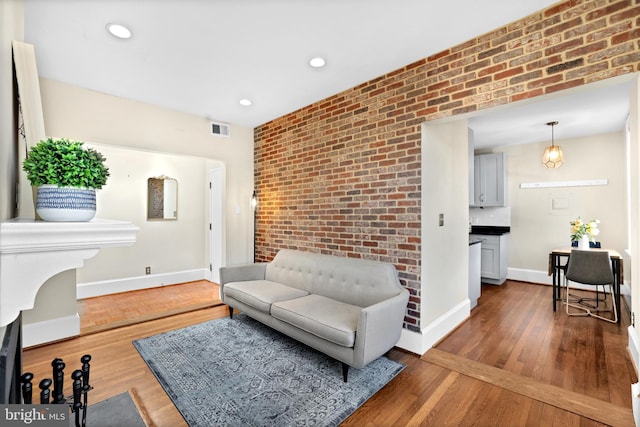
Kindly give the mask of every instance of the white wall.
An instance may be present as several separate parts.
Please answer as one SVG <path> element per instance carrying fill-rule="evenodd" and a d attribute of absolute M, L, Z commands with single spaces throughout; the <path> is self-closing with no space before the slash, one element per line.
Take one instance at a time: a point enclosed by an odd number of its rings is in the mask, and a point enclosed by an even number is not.
<path fill-rule="evenodd" d="M 630 243 L 629 247 L 630 265 L 625 264 L 625 277 L 630 278 L 632 299 L 631 303 L 632 319 L 632 325 L 628 328 L 630 353 L 637 371 L 640 366 L 640 335 L 638 329 L 638 321 L 637 317 L 640 312 L 640 268 L 640 104 L 640 75 L 636 74 L 630 100 L 630 151 L 629 155 L 630 175 Z"/>
<path fill-rule="evenodd" d="M 136 244 L 130 247 L 101 250 L 95 257 L 87 261 L 82 269 L 78 270 L 78 283 L 140 276 L 145 274 L 145 267 L 150 266 L 152 274 L 160 274 L 204 268 L 208 266 L 208 213 L 207 198 L 208 188 L 206 159 L 195 157 L 158 153 L 125 148 L 87 143 L 107 157 L 106 163 L 110 170 L 110 176 L 106 186 L 97 192 L 97 217 L 133 222 L 140 227 Z M 147 178 L 164 175 L 177 179 L 178 211 L 177 220 L 147 220 Z"/>
<path fill-rule="evenodd" d="M 505 151 L 508 156 L 509 203 L 511 210 L 511 230 L 509 246 L 509 268 L 534 270 L 546 272 L 548 267 L 548 252 L 555 247 L 570 245 L 570 221 L 579 216 L 586 220 L 600 219 L 600 234 L 597 239 L 606 247 L 614 249 L 621 253 L 627 248 L 625 154 L 625 136 L 622 132 L 555 141 L 563 150 L 565 162 L 561 168 L 547 170 L 540 161 L 546 143 L 524 144 L 498 148 L 493 151 Z M 608 185 L 598 186 L 522 189 L 519 184 L 537 182 L 589 180 L 608 179 Z M 551 202 L 555 200 L 568 203 L 567 209 L 554 209 Z"/>
<path fill-rule="evenodd" d="M 469 134 L 466 120 L 457 120 L 446 123 L 433 123 L 423 124 L 421 148 L 422 166 L 422 193 L 421 208 L 422 222 L 420 311 L 421 333 L 411 332 L 404 328 L 398 346 L 421 355 L 469 316 L 470 306 L 468 295 L 468 200 L 469 184 L 467 178 L 469 169 L 468 150 L 468 138 Z M 440 227 L 440 214 L 443 214 L 444 222 Z"/>
<path fill-rule="evenodd" d="M 209 160 L 215 160 L 224 166 L 226 187 L 224 205 L 226 222 L 225 235 L 229 236 L 223 249 L 227 265 L 238 264 L 253 261 L 253 241 L 251 235 L 253 216 L 248 202 L 253 191 L 253 129 L 232 125 L 230 138 L 211 135 L 209 120 L 199 117 L 93 91 L 67 84 L 42 78 L 41 89 L 46 129 L 49 135 L 87 141 L 102 145 L 117 146 L 158 153 L 187 155 Z M 160 246 L 152 249 L 148 256 L 149 260 L 160 258 L 165 247 Z M 98 275 L 80 270 L 78 278 L 97 280 Z M 140 271 L 139 258 L 126 274 L 134 274 Z M 116 211 L 105 211 L 103 205 L 100 215 L 121 215 Z M 135 163 L 126 159 L 130 173 L 135 170 Z M 201 223 L 202 216 L 195 218 L 183 217 Z M 186 215 L 196 215 L 192 212 L 180 210 Z M 164 229 L 168 227 L 158 223 L 157 228 Z M 198 215 L 203 215 L 205 203 L 203 207 Z M 109 182 L 105 188 L 105 195 L 108 191 Z M 140 225 L 140 216 L 135 224 Z M 150 238 L 145 234 L 139 237 Z M 137 204 L 139 194 L 135 198 Z"/>

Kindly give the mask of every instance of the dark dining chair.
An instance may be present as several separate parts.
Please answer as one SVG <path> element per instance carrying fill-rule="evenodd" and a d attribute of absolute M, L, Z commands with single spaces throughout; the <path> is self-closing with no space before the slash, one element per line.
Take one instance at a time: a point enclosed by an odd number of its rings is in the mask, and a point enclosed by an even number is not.
<path fill-rule="evenodd" d="M 605 251 L 577 250 L 572 250 L 569 259 L 565 276 L 566 288 L 565 304 L 567 314 L 571 316 L 592 316 L 616 324 L 618 316 L 615 302 L 614 291 L 614 278 L 609 253 Z M 589 306 L 583 303 L 585 299 L 571 293 L 571 282 L 596 286 L 594 287 L 603 286 L 604 299 L 594 298 L 595 305 Z M 611 306 L 607 308 L 606 299 L 606 286 L 609 285 Z M 613 312 L 613 319 L 600 315 L 601 312 Z M 580 311 L 571 311 L 570 307 Z M 602 303 L 603 308 L 600 308 Z"/>
<path fill-rule="evenodd" d="M 579 303 L 585 305 L 592 308 L 596 308 L 596 306 L 587 302 L 588 301 L 601 301 L 599 293 L 599 289 L 596 285 L 596 298 L 583 297 L 579 297 L 575 298 L 570 302 Z M 568 262 L 564 264 L 557 267 L 561 271 L 565 278 L 565 292 L 566 290 L 566 275 Z M 589 249 L 597 248 L 601 248 L 601 241 L 589 241 Z M 571 242 L 572 248 L 577 248 L 579 243 L 577 240 Z"/>

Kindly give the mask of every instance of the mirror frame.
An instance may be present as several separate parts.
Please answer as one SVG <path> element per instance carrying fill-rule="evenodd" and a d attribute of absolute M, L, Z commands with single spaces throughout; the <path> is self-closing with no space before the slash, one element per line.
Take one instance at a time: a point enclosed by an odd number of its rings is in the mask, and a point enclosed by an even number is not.
<path fill-rule="evenodd" d="M 178 181 L 174 178 L 163 175 L 155 177 L 151 177 L 147 179 L 147 221 L 168 220 L 178 220 Z M 165 199 L 166 190 L 171 183 L 175 184 L 175 190 L 171 192 L 173 193 L 172 202 Z M 167 205 L 168 201 L 173 205 L 167 210 Z M 166 214 L 167 211 L 174 212 L 172 216 Z M 161 182 L 162 186 L 157 185 Z M 159 208 L 161 204 L 162 209 Z M 158 213 L 161 212 L 162 216 Z"/>

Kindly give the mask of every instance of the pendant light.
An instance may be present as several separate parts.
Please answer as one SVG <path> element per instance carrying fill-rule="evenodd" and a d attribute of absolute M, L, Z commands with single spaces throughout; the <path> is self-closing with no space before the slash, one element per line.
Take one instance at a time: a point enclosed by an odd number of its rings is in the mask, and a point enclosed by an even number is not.
<path fill-rule="evenodd" d="M 557 168 L 563 165 L 563 155 L 562 151 L 560 147 L 554 144 L 554 126 L 558 124 L 558 121 L 547 122 L 546 124 L 551 127 L 552 138 L 550 146 L 546 147 L 543 156 L 542 162 L 546 168 Z"/>

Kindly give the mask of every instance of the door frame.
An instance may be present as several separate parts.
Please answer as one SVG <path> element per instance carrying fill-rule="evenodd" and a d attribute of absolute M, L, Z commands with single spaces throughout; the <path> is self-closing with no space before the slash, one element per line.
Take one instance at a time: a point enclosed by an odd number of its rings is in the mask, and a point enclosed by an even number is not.
<path fill-rule="evenodd" d="M 224 202 L 224 172 L 223 167 L 217 167 L 209 170 L 209 269 L 209 280 L 215 283 L 219 283 L 219 268 L 224 265 L 225 256 L 224 245 Z"/>

